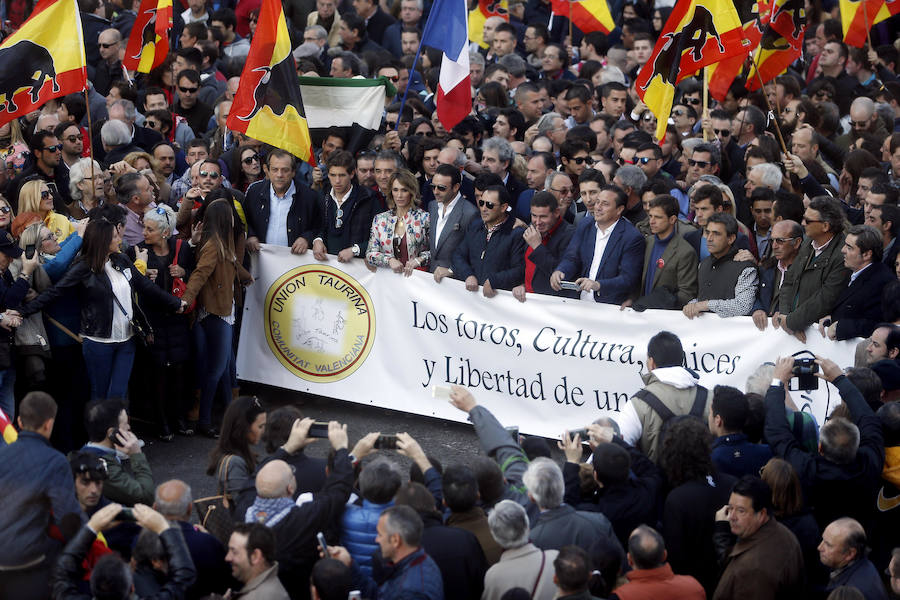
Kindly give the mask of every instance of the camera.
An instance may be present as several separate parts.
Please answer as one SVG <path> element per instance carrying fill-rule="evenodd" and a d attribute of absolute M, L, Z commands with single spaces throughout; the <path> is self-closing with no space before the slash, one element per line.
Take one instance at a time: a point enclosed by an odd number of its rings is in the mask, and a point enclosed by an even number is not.
<path fill-rule="evenodd" d="M 376 440 L 373 447 L 376 449 L 397 449 L 397 435 L 384 435 L 380 435 Z"/>
<path fill-rule="evenodd" d="M 818 389 L 818 379 L 815 374 L 818 373 L 819 367 L 814 358 L 795 358 L 792 369 L 792 375 L 797 381 L 795 390 L 814 390 Z"/>

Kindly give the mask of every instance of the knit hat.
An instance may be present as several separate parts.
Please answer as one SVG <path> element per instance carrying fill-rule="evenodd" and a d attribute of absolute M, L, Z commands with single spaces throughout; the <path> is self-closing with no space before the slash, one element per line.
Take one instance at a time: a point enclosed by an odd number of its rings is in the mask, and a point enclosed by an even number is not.
<path fill-rule="evenodd" d="M 615 443 L 602 443 L 595 448 L 593 454 L 593 465 L 597 480 L 602 484 L 606 485 L 625 481 L 628 477 L 630 470 L 630 457 L 627 451 Z"/>
<path fill-rule="evenodd" d="M 11 231 L 14 237 L 18 239 L 26 228 L 35 223 L 43 222 L 39 214 L 35 212 L 24 212 L 16 216 L 11 223 Z"/>

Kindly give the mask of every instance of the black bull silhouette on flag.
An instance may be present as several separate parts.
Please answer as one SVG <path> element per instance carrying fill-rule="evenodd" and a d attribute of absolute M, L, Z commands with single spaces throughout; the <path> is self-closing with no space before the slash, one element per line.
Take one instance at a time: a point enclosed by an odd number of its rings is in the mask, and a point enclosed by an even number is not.
<path fill-rule="evenodd" d="M 248 122 L 265 106 L 269 106 L 275 116 L 283 116 L 288 106 L 293 106 L 302 117 L 303 114 L 299 91 L 296 80 L 296 72 L 291 54 L 288 54 L 284 59 L 274 66 L 260 66 L 252 69 L 253 77 L 259 77 L 255 84 L 253 93 L 254 105 L 246 115 L 235 115 L 238 119 Z"/>
<path fill-rule="evenodd" d="M 712 14 L 702 6 L 696 6 L 692 19 L 681 31 L 665 33 L 663 36 L 666 40 L 662 48 L 654 61 L 652 73 L 644 85 L 640 86 L 642 90 L 646 91 L 656 77 L 660 77 L 664 83 L 676 86 L 682 56 L 686 49 L 690 49 L 694 61 L 698 63 L 703 57 L 703 49 L 711 35 L 717 43 L 720 52 L 726 52 L 720 36 L 716 28 Z"/>
<path fill-rule="evenodd" d="M 155 28 L 157 16 L 157 8 L 154 6 L 145 11 L 145 15 L 149 15 L 148 19 L 144 24 L 141 34 L 141 44 L 137 50 L 137 54 L 131 57 L 134 60 L 140 60 L 143 49 L 147 44 L 155 42 L 156 38 L 156 33 Z"/>
<path fill-rule="evenodd" d="M 804 0 L 787 0 L 785 3 L 778 7 L 772 16 L 770 23 L 765 32 L 760 43 L 762 48 L 768 50 L 785 50 L 791 47 L 791 45 L 781 32 L 776 30 L 773 26 L 780 20 L 782 20 L 782 15 L 788 15 L 792 28 L 791 37 L 795 40 L 799 40 L 801 34 L 806 23 L 806 15 L 805 11 Z"/>
<path fill-rule="evenodd" d="M 0 112 L 5 111 L 9 113 L 17 112 L 18 108 L 14 101 L 14 96 L 23 89 L 30 88 L 30 98 L 32 103 L 37 104 L 40 99 L 39 95 L 48 77 L 52 81 L 53 92 L 58 92 L 60 88 L 56 80 L 57 75 L 52 56 L 47 49 L 29 40 L 21 40 L 6 48 L 0 48 L 0 65 L 5 65 L 0 71 Z"/>

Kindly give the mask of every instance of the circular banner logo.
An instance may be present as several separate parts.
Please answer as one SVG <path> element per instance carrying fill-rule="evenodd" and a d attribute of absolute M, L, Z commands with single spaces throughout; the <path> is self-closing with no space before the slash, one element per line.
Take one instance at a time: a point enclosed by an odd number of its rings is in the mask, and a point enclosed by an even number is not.
<path fill-rule="evenodd" d="M 364 362 L 372 347 L 375 331 L 375 316 L 371 299 L 363 287 L 354 279 L 343 272 L 327 265 L 306 265 L 288 271 L 274 282 L 267 292 L 264 311 L 266 336 L 271 351 L 288 370 L 304 380 L 323 383 L 337 381 L 348 377 Z"/>

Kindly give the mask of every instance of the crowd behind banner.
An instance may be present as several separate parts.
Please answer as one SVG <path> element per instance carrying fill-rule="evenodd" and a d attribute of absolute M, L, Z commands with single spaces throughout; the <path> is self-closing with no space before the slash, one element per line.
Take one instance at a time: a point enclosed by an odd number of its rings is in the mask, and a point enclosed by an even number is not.
<path fill-rule="evenodd" d="M 863 49 L 844 45 L 838 6 L 831 0 L 808 4 L 802 56 L 756 93 L 738 76 L 721 102 L 707 106 L 700 78 L 680 82 L 664 137 L 656 142 L 657 118 L 638 98 L 634 84 L 672 10 L 672 2 L 611 2 L 615 31 L 581 33 L 541 0 L 510 1 L 508 19 L 489 17 L 471 47 L 472 113 L 447 132 L 434 110 L 442 54 L 426 48 L 415 58 L 430 4 L 416 0 L 283 2 L 298 75 L 313 77 L 385 77 L 408 98 L 386 97 L 382 127 L 359 152 L 349 153 L 346 127 L 326 132 L 312 165 L 225 126 L 259 17 L 259 2 L 176 3 L 168 56 L 148 74 L 128 73 L 121 64 L 138 8 L 136 1 L 79 0 L 90 86 L 0 127 L 0 426 L 6 445 L 0 448 L 1 529 L 10 540 L 0 551 L 0 599 L 56 597 L 125 598 L 132 583 L 139 597 L 201 597 L 230 587 L 250 598 L 344 598 L 352 588 L 369 598 L 634 597 L 882 597 L 900 591 L 897 518 L 900 502 L 900 290 L 898 180 L 900 169 L 900 63 L 893 19 L 877 23 Z M 326 464 L 303 455 L 311 423 L 291 407 L 268 412 L 257 400 L 239 396 L 234 360 L 251 255 L 263 243 L 406 275 L 417 269 L 463 281 L 475 304 L 507 289 L 522 303 L 543 293 L 628 308 L 752 317 L 758 329 L 779 328 L 798 338 L 862 339 L 855 365 L 836 365 L 825 356 L 796 368 L 834 382 L 844 402 L 824 423 L 794 410 L 782 383 L 793 377 L 793 358 L 770 366 L 751 389 L 742 381 L 706 390 L 684 366 L 681 341 L 664 331 L 650 342 L 647 386 L 630 400 L 618 421 L 604 421 L 561 443 L 568 461 L 560 468 L 541 439 L 516 440 L 462 388 L 451 399 L 474 423 L 485 456 L 444 468 L 411 438 L 367 435 L 348 452 L 347 432 L 334 422 L 324 431 L 334 451 Z M 133 413 L 162 443 L 196 433 L 217 440 L 208 467 L 222 494 L 200 518 L 219 539 L 191 526 L 192 492 L 182 481 L 156 482 L 128 419 Z M 393 445 L 416 463 L 408 483 L 382 451 L 371 461 L 375 444 Z M 4 34 L 23 24 L 34 3 L 3 2 Z M 584 466 L 581 440 L 589 441 L 592 459 Z"/>

